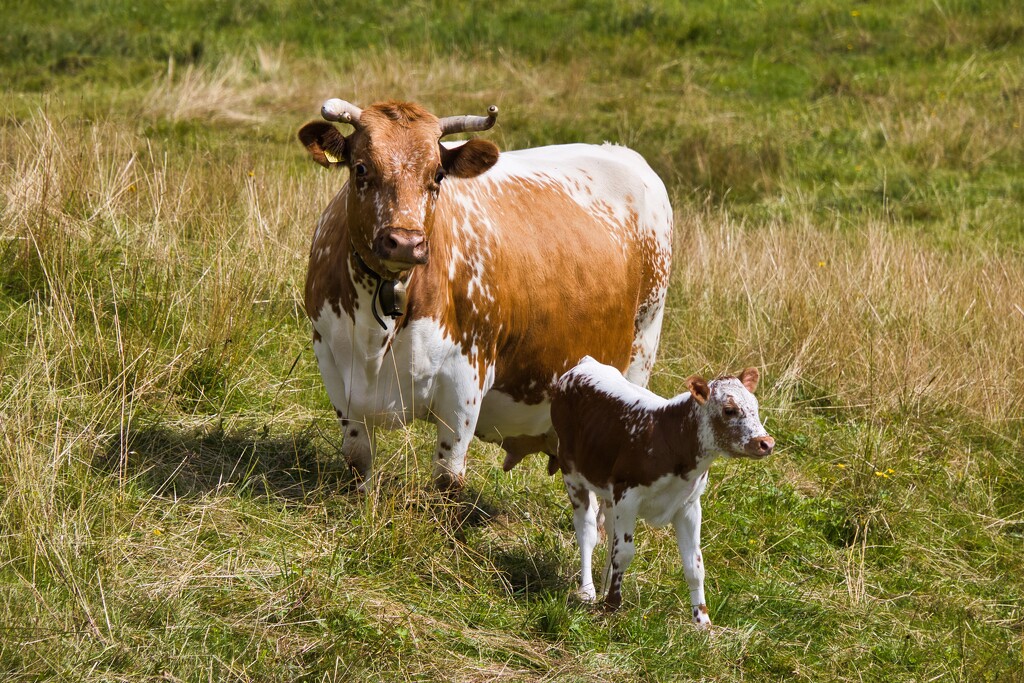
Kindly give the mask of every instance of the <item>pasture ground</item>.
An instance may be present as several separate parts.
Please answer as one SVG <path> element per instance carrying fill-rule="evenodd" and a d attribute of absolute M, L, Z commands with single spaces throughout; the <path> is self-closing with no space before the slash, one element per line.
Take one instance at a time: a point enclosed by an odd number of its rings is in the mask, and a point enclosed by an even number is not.
<path fill-rule="evenodd" d="M 12 681 L 665 681 L 670 680 L 1021 681 L 1024 674 L 1024 5 L 1013 0 L 867 3 L 711 1 L 383 2 L 367 7 L 279 0 L 162 3 L 108 1 L 5 4 L 0 11 L 0 432 L 0 679 Z M 677 254 L 654 391 L 677 394 L 686 375 L 762 368 L 761 411 L 780 448 L 767 462 L 718 462 L 705 498 L 704 548 L 713 632 L 695 632 L 671 533 L 642 526 L 620 613 L 608 615 L 571 600 L 578 562 L 565 492 L 537 459 L 506 476 L 496 447 L 474 444 L 467 491 L 454 501 L 430 491 L 431 428 L 420 424 L 382 439 L 379 488 L 356 496 L 337 456 L 341 440 L 315 366 L 301 304 L 306 254 L 316 215 L 345 178 L 309 163 L 294 133 L 332 95 L 362 103 L 393 97 L 418 100 L 441 115 L 503 109 L 492 139 L 505 149 L 569 141 L 617 141 L 640 150 L 667 182 L 676 207 Z"/>

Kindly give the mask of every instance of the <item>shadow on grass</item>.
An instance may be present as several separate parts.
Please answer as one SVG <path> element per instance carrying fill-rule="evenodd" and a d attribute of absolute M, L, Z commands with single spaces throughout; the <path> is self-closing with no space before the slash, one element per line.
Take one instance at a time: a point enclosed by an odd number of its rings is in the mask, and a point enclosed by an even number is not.
<path fill-rule="evenodd" d="M 538 554 L 526 548 L 517 548 L 499 552 L 490 558 L 493 564 L 500 573 L 516 599 L 530 601 L 535 599 L 548 597 L 552 594 L 563 594 L 567 589 L 567 582 L 558 556 L 552 553 L 543 552 Z"/>
<path fill-rule="evenodd" d="M 344 462 L 318 456 L 312 428 L 289 435 L 270 435 L 256 431 L 225 432 L 218 428 L 178 430 L 162 426 L 145 426 L 114 439 L 93 464 L 98 468 L 136 482 L 160 495 L 183 497 L 202 495 L 230 488 L 242 495 L 280 497 L 294 501 L 304 500 L 313 494 L 343 492 L 354 489 L 355 480 Z"/>
<path fill-rule="evenodd" d="M 461 490 L 442 491 L 431 489 L 423 489 L 409 499 L 406 508 L 413 514 L 430 516 L 449 533 L 452 543 L 467 543 L 467 532 L 473 529 L 490 525 L 504 510 L 493 500 L 480 491 L 468 487 Z M 379 482 L 381 490 L 387 490 L 390 484 L 386 479 Z M 397 482 L 391 482 L 390 485 L 397 486 Z"/>
<path fill-rule="evenodd" d="M 93 463 L 96 468 L 134 482 L 159 495 L 190 497 L 229 490 L 240 496 L 273 497 L 298 502 L 336 494 L 356 496 L 357 480 L 340 455 L 332 448 L 325 454 L 315 424 L 291 434 L 271 435 L 258 430 L 225 431 L 218 427 L 179 429 L 150 424 L 113 439 Z M 502 509 L 482 492 L 468 489 L 449 492 L 425 490 L 412 497 L 411 506 L 434 516 L 451 530 L 455 538 L 462 540 L 467 530 L 488 524 Z M 381 492 L 399 495 L 411 484 L 393 474 L 378 472 L 375 484 Z"/>

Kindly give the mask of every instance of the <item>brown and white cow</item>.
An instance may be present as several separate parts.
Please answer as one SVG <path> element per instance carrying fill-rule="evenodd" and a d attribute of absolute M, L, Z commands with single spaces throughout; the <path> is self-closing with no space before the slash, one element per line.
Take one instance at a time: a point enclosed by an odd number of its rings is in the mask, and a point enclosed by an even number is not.
<path fill-rule="evenodd" d="M 659 339 L 671 254 L 672 211 L 664 184 L 638 154 L 622 146 L 572 144 L 501 153 L 493 143 L 477 138 L 456 146 L 439 143 L 449 133 L 488 129 L 498 112 L 493 106 L 488 117 L 437 117 L 414 103 L 382 102 L 362 110 L 342 100 L 328 100 L 321 109 L 324 118 L 353 126 L 346 136 L 331 123 L 313 122 L 300 129 L 299 137 L 315 161 L 328 168 L 347 170 L 347 179 L 321 216 L 313 238 L 305 294 L 306 311 L 313 324 L 314 349 L 326 388 L 345 435 L 341 451 L 366 486 L 371 479 L 375 427 L 396 428 L 418 417 L 438 425 L 434 477 L 440 487 L 462 485 L 466 455 L 472 435 L 504 446 L 507 470 L 530 452 L 554 453 L 548 400 L 555 381 L 585 353 L 616 366 L 639 384 L 647 383 Z"/>
<path fill-rule="evenodd" d="M 706 486 L 709 466 L 717 456 L 763 458 L 773 452 L 774 439 L 766 433 L 758 415 L 758 403 L 753 394 L 760 376 L 755 367 L 744 370 L 739 377 L 722 377 L 708 382 L 696 376 L 687 379 L 688 392 L 668 400 L 628 381 L 617 369 L 586 357 L 558 381 L 551 403 L 552 421 L 558 436 L 557 460 L 574 512 L 574 524 L 581 555 L 580 597 L 590 602 L 597 598 L 592 576 L 592 554 L 598 540 L 598 507 L 602 505 L 609 551 L 604 573 L 605 605 L 614 610 L 621 604 L 621 585 L 624 572 L 635 555 L 633 536 L 637 518 L 643 518 L 656 527 L 673 523 L 691 599 L 694 623 L 703 628 L 710 625 L 703 589 L 704 569 L 700 546 L 701 496 Z"/>

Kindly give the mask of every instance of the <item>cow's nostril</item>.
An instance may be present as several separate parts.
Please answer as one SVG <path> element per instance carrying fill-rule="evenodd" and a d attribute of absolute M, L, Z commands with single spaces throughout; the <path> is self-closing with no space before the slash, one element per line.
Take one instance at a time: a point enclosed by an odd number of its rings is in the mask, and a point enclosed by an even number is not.
<path fill-rule="evenodd" d="M 384 246 L 388 251 L 392 251 L 398 248 L 399 244 L 397 240 L 394 237 L 389 235 L 385 238 L 384 242 Z"/>

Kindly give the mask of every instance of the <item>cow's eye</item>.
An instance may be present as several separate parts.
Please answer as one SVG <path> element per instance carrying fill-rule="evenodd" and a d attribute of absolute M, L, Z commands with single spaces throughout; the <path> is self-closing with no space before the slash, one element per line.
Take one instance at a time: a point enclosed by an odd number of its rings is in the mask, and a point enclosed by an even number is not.
<path fill-rule="evenodd" d="M 723 414 L 729 417 L 736 417 L 739 413 L 739 409 L 732 405 L 723 407 Z"/>
<path fill-rule="evenodd" d="M 445 173 L 443 169 L 439 169 L 436 174 L 434 179 L 437 184 L 440 184 L 445 177 Z"/>
<path fill-rule="evenodd" d="M 366 166 L 362 163 L 357 163 L 354 167 L 355 172 L 357 176 L 363 177 L 367 174 L 367 170 Z"/>

